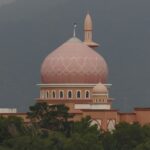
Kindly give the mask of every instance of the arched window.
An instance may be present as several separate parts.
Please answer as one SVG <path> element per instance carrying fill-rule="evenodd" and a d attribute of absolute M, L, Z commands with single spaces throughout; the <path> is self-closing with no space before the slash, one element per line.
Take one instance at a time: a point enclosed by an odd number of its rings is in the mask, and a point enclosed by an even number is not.
<path fill-rule="evenodd" d="M 89 98 L 90 94 L 89 95 L 89 91 L 86 91 L 85 96 L 85 98 Z"/>
<path fill-rule="evenodd" d="M 81 98 L 81 91 L 77 91 L 76 96 L 77 98 Z"/>
<path fill-rule="evenodd" d="M 64 98 L 64 92 L 62 91 L 61 90 L 59 94 L 60 98 Z"/>
<path fill-rule="evenodd" d="M 52 91 L 52 98 L 56 98 L 56 91 Z"/>
<path fill-rule="evenodd" d="M 68 98 L 72 98 L 72 91 L 68 91 Z"/>
<path fill-rule="evenodd" d="M 47 91 L 46 94 L 47 94 L 46 97 L 48 100 L 49 96 L 49 91 Z"/>

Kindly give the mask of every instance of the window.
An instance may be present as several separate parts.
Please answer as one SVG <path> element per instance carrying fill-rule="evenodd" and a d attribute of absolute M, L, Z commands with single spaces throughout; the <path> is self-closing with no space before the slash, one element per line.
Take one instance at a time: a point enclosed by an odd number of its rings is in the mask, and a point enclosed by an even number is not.
<path fill-rule="evenodd" d="M 56 98 L 56 91 L 52 91 L 52 98 Z"/>
<path fill-rule="evenodd" d="M 81 92 L 79 91 L 77 91 L 77 95 L 76 96 L 77 98 L 81 98 Z"/>
<path fill-rule="evenodd" d="M 64 92 L 62 91 L 61 90 L 59 94 L 60 98 L 64 98 Z"/>
<path fill-rule="evenodd" d="M 72 98 L 72 91 L 68 91 L 68 98 Z"/>
<path fill-rule="evenodd" d="M 89 95 L 89 91 L 86 91 L 85 96 L 85 98 L 89 98 L 90 94 Z"/>
<path fill-rule="evenodd" d="M 46 97 L 48 100 L 49 96 L 49 91 L 47 91 L 46 94 L 47 94 Z"/>

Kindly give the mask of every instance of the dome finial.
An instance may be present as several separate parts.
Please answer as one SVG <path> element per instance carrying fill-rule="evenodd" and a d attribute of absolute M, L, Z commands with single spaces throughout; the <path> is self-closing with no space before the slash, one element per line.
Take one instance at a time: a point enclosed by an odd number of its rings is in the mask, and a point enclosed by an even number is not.
<path fill-rule="evenodd" d="M 73 30 L 73 37 L 76 37 L 76 32 L 77 24 L 75 22 L 73 25 L 74 29 Z"/>

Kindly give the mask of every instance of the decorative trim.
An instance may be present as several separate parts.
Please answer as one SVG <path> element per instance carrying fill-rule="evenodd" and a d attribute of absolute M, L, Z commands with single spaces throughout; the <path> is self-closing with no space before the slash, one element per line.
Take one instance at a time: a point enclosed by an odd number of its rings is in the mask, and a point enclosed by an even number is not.
<path fill-rule="evenodd" d="M 83 109 L 81 110 L 85 109 L 89 109 L 92 110 L 90 109 L 94 110 L 92 109 L 96 110 L 94 109 L 99 110 L 103 110 L 101 109 L 105 110 L 103 109 L 110 110 L 111 108 L 109 104 L 75 104 L 74 108 L 75 106 L 75 109 Z"/>
<path fill-rule="evenodd" d="M 97 85 L 99 83 L 95 84 L 71 84 L 67 83 L 65 84 L 37 84 L 37 86 L 42 87 L 93 87 Z M 112 84 L 103 84 L 108 87 L 108 88 L 112 86 Z"/>
<path fill-rule="evenodd" d="M 97 96 L 101 95 L 102 96 L 108 96 L 108 94 L 94 94 L 94 93 L 91 95 L 96 95 Z"/>
<path fill-rule="evenodd" d="M 93 104 L 92 101 L 92 99 L 83 99 L 85 100 L 81 99 L 82 100 L 74 99 L 63 99 L 65 100 L 57 99 L 47 99 L 49 100 L 43 99 L 37 99 L 36 98 L 37 102 L 41 103 L 39 102 L 45 102 L 53 104 L 66 103 L 79 104 L 86 104 L 84 103 L 89 104 Z"/>

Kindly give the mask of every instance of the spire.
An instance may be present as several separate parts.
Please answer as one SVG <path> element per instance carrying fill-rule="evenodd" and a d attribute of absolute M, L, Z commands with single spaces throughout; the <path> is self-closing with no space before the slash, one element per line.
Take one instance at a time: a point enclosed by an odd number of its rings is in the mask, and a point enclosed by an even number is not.
<path fill-rule="evenodd" d="M 92 20 L 92 19 L 89 13 L 90 12 L 88 12 L 85 18 L 84 25 L 84 30 L 87 31 L 92 31 L 93 30 L 92 25 L 93 27 Z"/>
<path fill-rule="evenodd" d="M 93 26 L 92 19 L 89 13 L 90 12 L 88 12 L 85 18 L 84 23 L 84 35 L 85 33 L 84 39 L 84 43 L 88 46 L 92 48 L 95 48 L 99 46 L 97 43 L 93 42 L 92 35 L 93 30 Z"/>
<path fill-rule="evenodd" d="M 76 32 L 77 24 L 75 22 L 73 25 L 74 28 L 73 33 L 73 37 L 76 37 Z"/>

